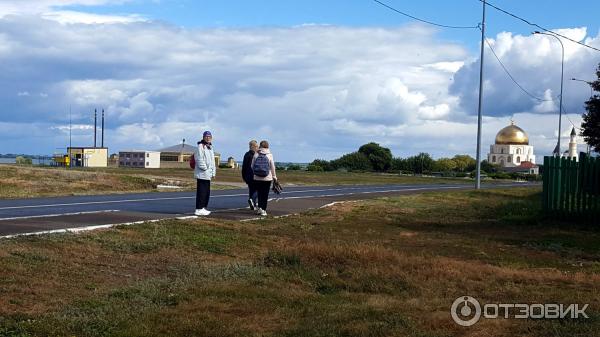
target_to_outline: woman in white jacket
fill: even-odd
[[[254,173],[254,181],[258,196],[258,208],[256,209],[256,213],[262,216],[267,216],[266,212],[270,188],[272,181],[277,179],[274,160],[269,148],[269,144],[266,140],[262,140],[259,149],[255,154],[252,160],[252,169]]]
[[[197,181],[196,206],[195,216],[208,216],[211,212],[206,209],[210,196],[210,187],[211,179],[216,176],[216,169],[214,153],[212,145],[212,135],[210,131],[204,131],[202,141],[198,142],[194,155],[196,161],[195,166],[194,175]]]

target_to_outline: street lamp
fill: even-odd
[[[572,81],[577,81],[585,83],[589,85],[590,87],[590,97],[593,96],[593,91],[592,82],[590,81],[588,81],[580,79],[575,78],[571,78]]]
[[[560,145],[561,139],[561,134],[562,112],[562,107],[563,93],[564,71],[564,46],[561,40],[556,35],[538,31],[534,31],[533,34],[538,34],[551,36],[557,39],[561,46],[562,51],[561,68],[561,84],[560,89],[559,112],[559,117],[558,138],[557,145],[558,153],[559,158],[561,154],[561,149]]]
[[[571,78],[572,81],[577,81],[585,83],[589,85],[590,87],[590,100],[593,95],[593,90],[592,83],[593,82],[580,79],[575,78]],[[587,150],[588,156],[590,153],[590,146],[591,145],[587,144]]]

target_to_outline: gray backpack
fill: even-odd
[[[270,165],[268,157],[264,154],[259,154],[255,161],[253,166],[252,169],[255,175],[259,177],[266,177],[269,175],[270,171]]]

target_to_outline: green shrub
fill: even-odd
[[[321,166],[314,164],[309,164],[307,168],[308,171],[315,172],[323,172],[324,170],[325,169]]]
[[[17,158],[16,156],[16,161],[15,161],[17,165],[32,165],[32,160],[31,158],[27,158],[22,156],[18,156]]]

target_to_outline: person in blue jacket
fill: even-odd
[[[258,144],[256,140],[251,140],[249,143],[249,151],[244,154],[242,168],[242,177],[244,181],[247,185],[249,194],[248,201],[251,210],[254,210],[258,207],[256,186],[254,182],[254,174],[252,168],[252,162],[254,155],[258,150]]]
[[[211,212],[206,209],[207,208],[210,196],[210,187],[211,179],[216,176],[216,168],[214,152],[212,142],[212,135],[210,131],[204,131],[202,141],[198,142],[194,155],[196,163],[195,164],[194,175],[197,181],[196,202],[196,206],[195,215],[200,216],[208,216]]]

